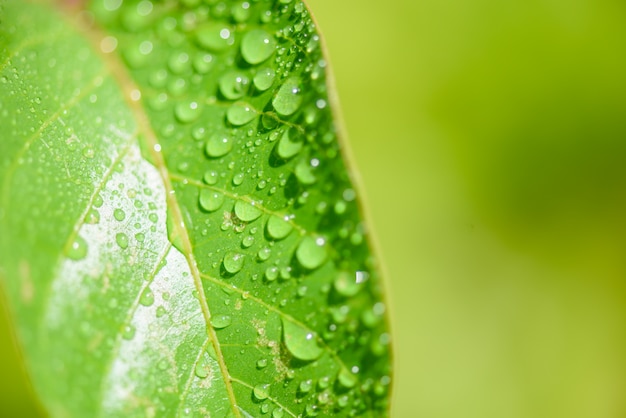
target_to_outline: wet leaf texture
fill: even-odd
[[[326,88],[326,63],[320,49],[320,39],[308,11],[300,1],[139,1],[99,0],[75,17],[61,16],[43,6],[13,1],[3,3],[0,31],[0,120],[4,129],[0,155],[0,274],[34,390],[52,417],[154,417],[159,416],[206,417],[386,416],[390,383],[389,336],[379,274],[358,205],[358,195],[343,161]]]

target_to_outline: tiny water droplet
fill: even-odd
[[[266,367],[268,364],[268,360],[264,358],[257,361],[256,366],[258,369],[262,369]]]
[[[217,172],[213,170],[209,170],[204,174],[203,179],[206,184],[210,185],[214,185],[217,183],[219,176]]]
[[[279,269],[275,266],[271,266],[273,267],[268,267],[265,272],[265,276],[268,281],[273,281],[277,279],[279,273]]]
[[[248,248],[254,244],[255,238],[254,236],[248,235],[244,237],[242,241],[242,245],[244,248]]]
[[[136,331],[135,327],[131,325],[127,325],[123,328],[122,333],[122,337],[127,340],[131,340],[134,336]]]
[[[234,43],[234,33],[230,28],[216,22],[211,22],[199,27],[196,33],[196,39],[199,45],[203,48],[205,48],[211,51],[219,52],[223,51]]]
[[[310,379],[308,379],[301,382],[298,388],[299,392],[304,394],[310,392],[313,387],[313,381]]]
[[[209,375],[210,370],[210,366],[207,362],[203,353],[203,355],[200,359],[196,365],[194,369],[194,372],[197,377],[201,379],[207,378]]]

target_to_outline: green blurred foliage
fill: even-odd
[[[355,0],[308,0],[327,41],[349,137],[364,184],[372,220],[388,268],[396,354],[394,417],[457,418],[626,418],[626,160],[626,2],[615,0],[392,0],[380,4]],[[14,378],[19,369],[5,347],[2,352],[1,416],[32,416],[32,408],[17,414],[4,413],[10,405],[24,405],[24,386]]]

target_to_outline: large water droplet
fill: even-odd
[[[286,217],[280,217],[272,214],[268,220],[266,227],[267,234],[272,238],[276,240],[282,239],[289,235],[293,228],[293,226],[287,221]]]
[[[201,208],[209,212],[215,211],[221,207],[224,201],[224,196],[220,193],[207,189],[201,189],[199,196],[199,204]]]
[[[242,269],[244,261],[245,256],[242,254],[233,252],[229,252],[224,256],[223,263],[224,268],[228,273],[233,274],[237,273]]]
[[[227,119],[232,125],[236,126],[240,126],[245,124],[253,120],[257,116],[257,112],[246,102],[236,102],[228,108],[227,113]]]
[[[264,61],[270,57],[274,51],[276,46],[276,42],[273,36],[261,29],[255,29],[246,33],[243,38],[241,44],[241,51],[243,58],[250,64],[255,65]]]
[[[277,112],[282,115],[287,116],[291,115],[298,110],[302,102],[302,96],[299,84],[299,79],[295,77],[289,77],[279,89],[272,101],[272,105]]]
[[[205,151],[209,157],[217,158],[225,155],[232,150],[232,140],[224,135],[215,134],[207,142]]]
[[[84,238],[78,235],[77,235],[72,244],[66,253],[67,257],[73,260],[80,260],[86,257],[88,249],[88,246]]]
[[[316,334],[300,325],[283,318],[282,320],[285,344],[290,353],[295,357],[301,360],[308,361],[314,360],[320,357],[324,350],[318,345],[317,341]]]
[[[271,388],[270,384],[257,384],[253,389],[253,394],[256,399],[260,401],[268,398],[270,394],[270,388]]]
[[[250,222],[255,220],[260,217],[262,213],[261,209],[250,203],[245,201],[238,200],[234,206],[234,211],[236,216],[241,220],[245,222]]]
[[[275,79],[275,74],[274,70],[268,67],[266,67],[259,70],[256,74],[253,79],[254,86],[260,91],[265,91],[270,88],[273,84]]]
[[[278,142],[276,146],[276,152],[280,158],[287,160],[293,157],[299,153],[303,146],[304,139],[302,134],[293,128],[285,131]]]
[[[324,239],[320,237],[316,238],[306,236],[301,241],[296,251],[296,258],[301,265],[307,269],[311,270],[319,267],[326,260],[327,254],[326,244]]]
[[[219,80],[219,86],[221,94],[226,98],[230,100],[235,100],[241,98],[245,93],[249,84],[249,79],[244,73],[237,71],[231,71],[224,74]]]
[[[135,327],[131,325],[126,325],[122,330],[121,334],[123,339],[130,340],[134,337],[136,331]]]

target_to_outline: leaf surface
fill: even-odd
[[[313,21],[302,3],[289,1],[222,2],[127,2],[104,0],[92,3],[90,10],[69,18],[43,6],[14,1],[4,2],[0,30],[0,120],[5,129],[0,157],[1,204],[0,273],[34,390],[52,417],[215,416],[382,416],[388,412],[389,341],[379,275],[358,205],[358,197],[344,164],[326,88],[326,67]]]

